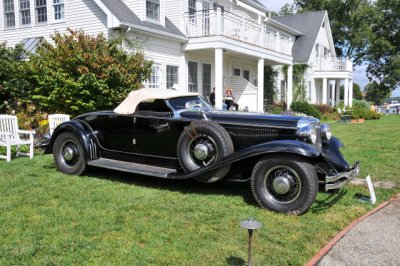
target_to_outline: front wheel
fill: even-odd
[[[313,166],[306,161],[296,156],[286,155],[285,156],[265,157],[256,164],[252,173],[251,180],[251,187],[254,197],[261,207],[271,210],[296,215],[304,214],[312,205],[316,197],[318,190],[318,179],[317,174]]]
[[[81,143],[77,137],[73,133],[69,132],[63,132],[57,137],[54,143],[53,148],[53,155],[55,163],[58,169],[62,172],[66,174],[73,175],[79,175],[83,174],[87,167],[83,148]]]

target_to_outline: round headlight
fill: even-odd
[[[330,125],[328,124],[322,124],[321,127],[321,135],[323,140],[327,140],[328,141],[330,140],[332,135],[331,132]]]
[[[298,128],[297,135],[300,137],[308,140],[313,144],[315,144],[317,139],[317,136],[315,127],[312,125],[308,125],[303,127],[299,129]]]

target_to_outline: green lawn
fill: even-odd
[[[265,225],[255,233],[253,260],[254,265],[302,265],[315,255],[331,238],[352,221],[374,207],[370,204],[359,202],[356,197],[369,194],[367,188],[356,186],[349,186],[335,194],[319,193],[317,200],[308,213],[299,217],[283,215],[259,209],[254,201],[248,184],[241,184],[225,182],[207,185],[199,184],[190,180],[174,181],[96,169],[81,177],[64,175],[56,171],[51,156],[38,155],[32,160],[25,158],[13,159],[11,163],[0,161],[0,265],[67,265],[71,264],[112,265],[243,265],[247,259],[247,232],[239,226],[239,221],[252,216]],[[400,148],[400,117],[392,116],[358,125],[336,123],[332,125],[334,134],[342,138],[348,148],[342,150],[349,159],[359,159],[362,163],[362,175],[370,174],[374,180],[389,180],[399,182],[400,176],[399,152]],[[376,189],[378,204],[400,190]]]

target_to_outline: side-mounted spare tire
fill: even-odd
[[[227,131],[221,126],[213,122],[201,120],[193,122],[188,126],[185,127],[178,140],[177,151],[178,159],[183,169],[187,172],[193,171],[211,164],[218,161],[234,152],[233,143]],[[204,183],[210,183],[215,182],[221,179],[229,172],[231,165],[227,165],[216,170],[199,177],[194,178],[198,181]]]

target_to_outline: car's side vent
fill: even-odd
[[[94,142],[92,138],[90,138],[89,147],[89,152],[90,160],[97,159],[99,158],[98,153],[97,146],[95,142]]]
[[[279,131],[276,129],[256,127],[234,126],[227,125],[223,127],[227,130],[227,131],[231,137],[234,144],[235,150],[240,150],[247,147],[257,144],[273,140],[278,139]]]

